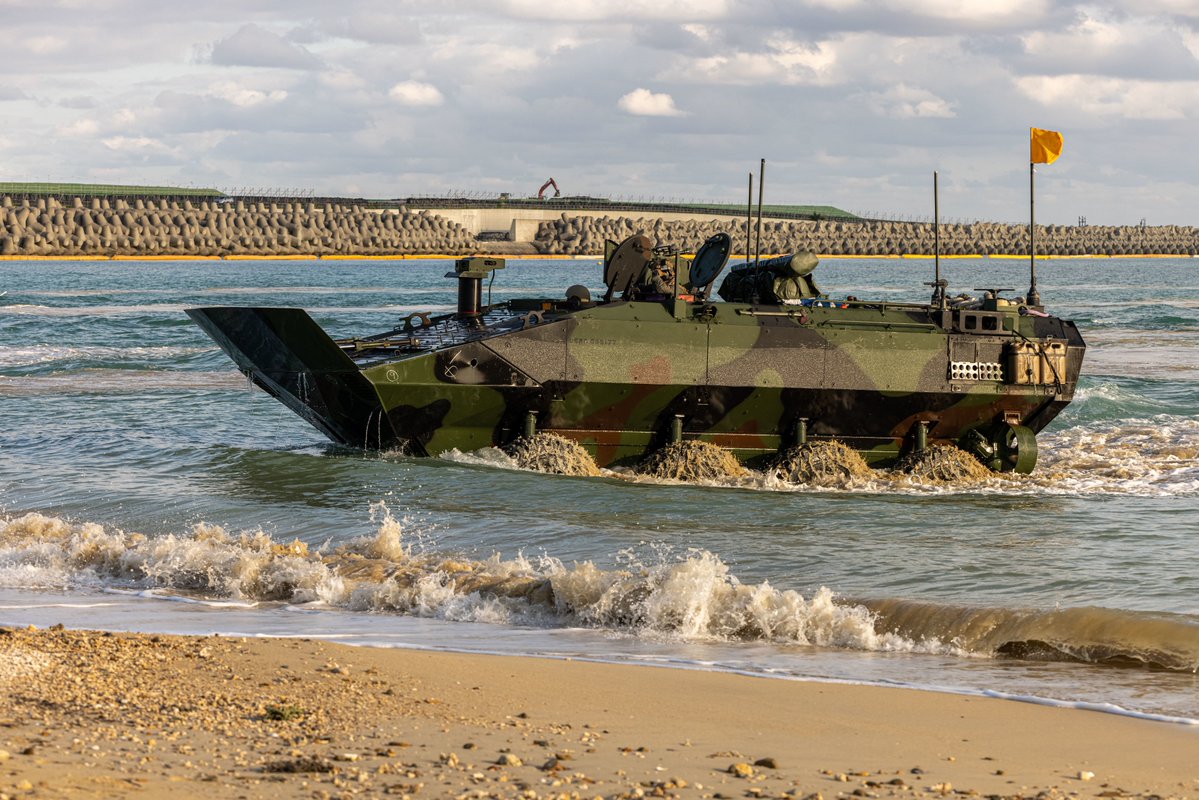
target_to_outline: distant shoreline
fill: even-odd
[[[508,258],[598,258],[612,246],[634,235],[646,235],[653,244],[692,254],[717,232],[730,235],[734,253],[774,253],[815,252],[826,258],[929,258],[937,249],[943,258],[1027,258],[1031,243],[1028,225],[982,222],[933,225],[926,223],[869,220],[785,219],[765,220],[749,232],[745,221],[714,215],[612,216],[602,210],[580,210],[536,217],[514,215],[501,209],[463,213],[406,207],[379,208],[333,202],[219,202],[205,199],[40,197],[35,198],[0,195],[0,258],[33,258],[122,260],[247,259],[408,259],[489,255]],[[1199,253],[1199,228],[1186,226],[1085,226],[1037,225],[1034,244],[1038,258],[1089,257],[1193,257]]]
[[[0,262],[19,261],[46,261],[51,262],[74,261],[122,262],[205,261],[380,261],[453,260],[463,255],[425,254],[395,254],[391,255],[361,254],[316,255],[312,254],[280,255],[11,255],[0,255]],[[1122,255],[1092,254],[1070,255],[1037,255],[1036,261],[1049,261],[1100,259],[1197,259],[1199,255],[1150,253]],[[530,260],[592,261],[602,259],[602,255],[536,254],[488,253],[479,251],[470,257]],[[935,258],[932,254],[875,255],[844,255],[816,254],[822,260],[927,260]],[[965,255],[940,255],[942,260],[1029,260],[1027,254],[969,254]],[[734,254],[729,258],[733,261],[745,261],[748,257]],[[764,260],[786,254],[763,254],[759,257]]]

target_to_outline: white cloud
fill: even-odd
[[[98,124],[93,120],[89,118],[80,118],[73,122],[59,128],[59,133],[66,137],[77,138],[90,137],[95,135],[99,130]]]
[[[497,41],[479,41],[472,37],[456,34],[448,36],[437,42],[432,55],[438,63],[447,65],[457,73],[474,80],[494,80],[499,73],[516,73],[532,71],[544,65],[535,43],[519,41],[510,44]],[[515,31],[511,36],[518,37]]]
[[[436,87],[430,84],[413,80],[409,80],[398,83],[391,87],[388,94],[394,100],[405,106],[421,107],[428,106],[438,106],[444,104],[444,96]]]
[[[1179,29],[1180,37],[1184,45],[1193,58],[1199,60],[1199,31],[1189,28]]]
[[[320,73],[319,80],[321,84],[337,90],[355,90],[363,88],[366,84],[365,80],[350,70],[333,70]]]
[[[880,116],[900,119],[921,118],[951,118],[956,116],[954,105],[937,96],[930,91],[900,83],[881,92],[873,92],[868,95],[868,103],[872,110]]]
[[[814,7],[827,9],[841,12],[864,7],[864,0],[807,0],[807,5]]]
[[[801,15],[808,9],[815,9],[818,13],[841,15],[847,20],[855,20],[856,24],[848,25],[840,30],[862,30],[861,20],[875,20],[875,30],[886,30],[886,24],[880,21],[889,18],[899,20],[916,21],[926,27],[928,22],[957,24],[974,29],[1023,23],[1035,26],[1053,9],[1054,0],[792,0],[787,7]]]
[[[1016,18],[1035,20],[1048,11],[1050,3],[1046,0],[950,0],[887,0],[885,5],[893,10],[929,17],[948,20],[958,20],[971,23]]]
[[[281,89],[276,89],[264,91],[259,89],[246,87],[230,82],[223,82],[212,85],[207,93],[211,97],[218,98],[241,108],[249,108],[257,106],[280,103],[288,97],[288,91]]]
[[[673,22],[726,19],[730,13],[730,0],[672,0],[668,3],[661,0],[572,0],[568,2],[545,2],[541,0],[505,0],[500,6],[515,16],[538,19],[598,22],[603,21],[623,22],[661,20]]]
[[[833,42],[803,43],[779,34],[773,34],[753,50],[708,56],[685,60],[670,70],[666,75],[673,79],[716,84],[745,85],[766,83],[787,85],[804,84],[822,85],[834,82],[834,70],[838,63],[837,45]]]
[[[661,93],[656,93],[644,88],[638,88],[622,96],[617,103],[618,107],[630,114],[638,116],[666,116],[670,117],[683,116],[684,112],[676,108],[673,99],[669,94]]]
[[[1153,78],[1169,80],[1192,77],[1197,73],[1196,57],[1199,52],[1194,31],[1165,17],[1115,15],[1107,9],[1083,8],[1078,11],[1072,24],[1058,29],[1030,31],[1021,38],[1031,71],[1042,73],[1091,73],[1129,78]]]
[[[1082,113],[1093,118],[1109,118],[1163,120],[1194,118],[1199,115],[1194,106],[1194,98],[1199,91],[1199,81],[1159,82],[1098,77],[1086,74],[1026,77],[1017,80],[1017,86],[1025,95],[1056,111],[1068,110]]]
[[[711,42],[716,38],[714,30],[711,26],[700,24],[689,23],[681,26],[683,30],[691,34],[702,41],[707,42]]]
[[[172,149],[160,141],[149,137],[136,137],[117,136],[106,138],[102,140],[103,145],[110,150],[122,152],[163,154],[161,153],[173,153]]]
[[[587,40],[580,36],[572,33],[563,33],[559,32],[549,40],[546,47],[547,52],[553,55],[558,55],[570,50],[576,49],[589,43]]]

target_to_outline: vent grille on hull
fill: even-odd
[[[950,380],[986,381],[1003,381],[1003,365],[999,362],[975,362],[954,361],[950,363]]]

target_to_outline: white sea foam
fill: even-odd
[[[129,289],[73,289],[26,291],[21,292],[22,297],[62,297],[66,298],[83,297],[97,297],[137,295],[151,297],[177,297],[183,294],[191,296],[226,295],[257,295],[318,294],[323,295],[398,294],[434,294],[452,291],[452,285],[448,283],[446,287],[418,288],[387,286],[236,286],[183,289],[174,288],[166,289],[141,288]]]
[[[13,315],[60,318],[79,317],[103,317],[107,318],[145,315],[180,316],[186,309],[197,304],[164,303],[113,305],[57,306],[22,304],[5,306],[5,312]],[[307,312],[314,315],[324,314],[333,315],[352,313],[406,314],[423,311],[442,313],[452,311],[455,307],[449,304],[427,305],[397,304],[393,305],[361,306],[304,306]]]
[[[1165,297],[1164,296],[1136,299],[1131,298],[1106,301],[1093,300],[1087,303],[1087,308],[1116,308],[1120,309],[1136,307],[1162,307],[1195,308],[1199,307],[1199,301],[1189,298]],[[1176,287],[1158,287],[1174,289]]]
[[[732,488],[774,492],[836,492],[910,494],[1013,494],[1181,496],[1199,495],[1199,419],[1164,414],[1151,417],[1081,425],[1038,435],[1039,463],[1032,474],[997,473],[985,478],[942,481],[886,470],[871,470],[867,473],[839,476],[820,486],[791,483],[769,472],[750,472],[744,476],[693,482],[686,484],[716,488]],[[522,467],[496,447],[466,453],[455,450],[440,455],[444,459],[466,465],[515,470]],[[1109,383],[1088,388],[1084,399],[1122,402],[1135,397],[1128,389]],[[640,483],[680,485],[684,482],[638,474],[627,468],[601,469],[602,477]]]
[[[116,603],[88,602],[62,602],[58,603],[44,603],[0,604],[0,610],[14,610],[53,609],[91,609],[113,607]],[[3,585],[8,585],[8,581],[2,581]]]
[[[1094,711],[1150,721],[1161,722],[1191,726],[1199,726],[1199,719],[1173,715],[1155,714],[1135,711],[1110,703],[1093,703],[1077,701],[1064,701],[1031,695],[1017,694],[991,690],[983,690],[976,692],[966,692],[958,690],[951,693],[977,695],[985,697],[1023,702],[1051,707]]]
[[[90,368],[47,375],[0,376],[0,396],[13,396],[110,394],[114,395],[162,390],[175,391],[220,389],[225,390],[246,390],[253,387],[242,374],[233,369],[214,371]]]
[[[179,304],[102,305],[78,306],[54,306],[27,304],[17,304],[5,307],[5,312],[14,315],[48,317],[74,317],[78,316],[101,317],[110,317],[155,314],[170,315],[182,314],[186,306]]]
[[[0,350],[0,368],[48,365],[64,362],[152,362],[165,361],[216,350],[216,347],[154,346],[131,346],[125,347],[90,345],[85,346],[39,343],[25,346],[6,347]]]
[[[474,466],[480,466],[510,469],[521,469],[517,462],[502,450],[494,447],[487,447],[475,451],[463,452],[455,448],[440,454],[439,458],[452,462]]]
[[[590,562],[567,565],[550,556],[468,560],[415,551],[406,541],[404,525],[379,504],[376,508],[377,534],[326,553],[311,552],[302,542],[279,543],[260,530],[233,534],[217,526],[200,523],[188,534],[151,537],[34,513],[0,520],[0,586],[7,588],[85,587],[195,599],[210,603],[316,603],[356,611],[388,611],[449,620],[562,627],[579,625],[684,641],[752,640],[882,651],[949,651],[937,643],[918,644],[897,635],[876,632],[873,613],[862,606],[840,602],[831,590],[823,588],[810,597],[766,584],[743,585],[714,553],[695,551],[646,563],[628,558],[625,569],[605,570]]]
[[[1130,494],[1149,496],[1193,495],[1199,492],[1199,420],[1171,415],[1158,415],[1151,418],[1124,420],[1117,425],[1093,424],[1073,427],[1041,437],[1041,461],[1036,471],[1019,483],[1049,492]]]

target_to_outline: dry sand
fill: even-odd
[[[1085,711],[898,689],[804,683],[703,672],[549,660],[345,647],[311,640],[119,635],[61,630],[0,630],[0,797],[135,797],[206,798],[411,796],[416,798],[679,797],[939,797],[968,796],[1193,797],[1199,794],[1199,729]]]

